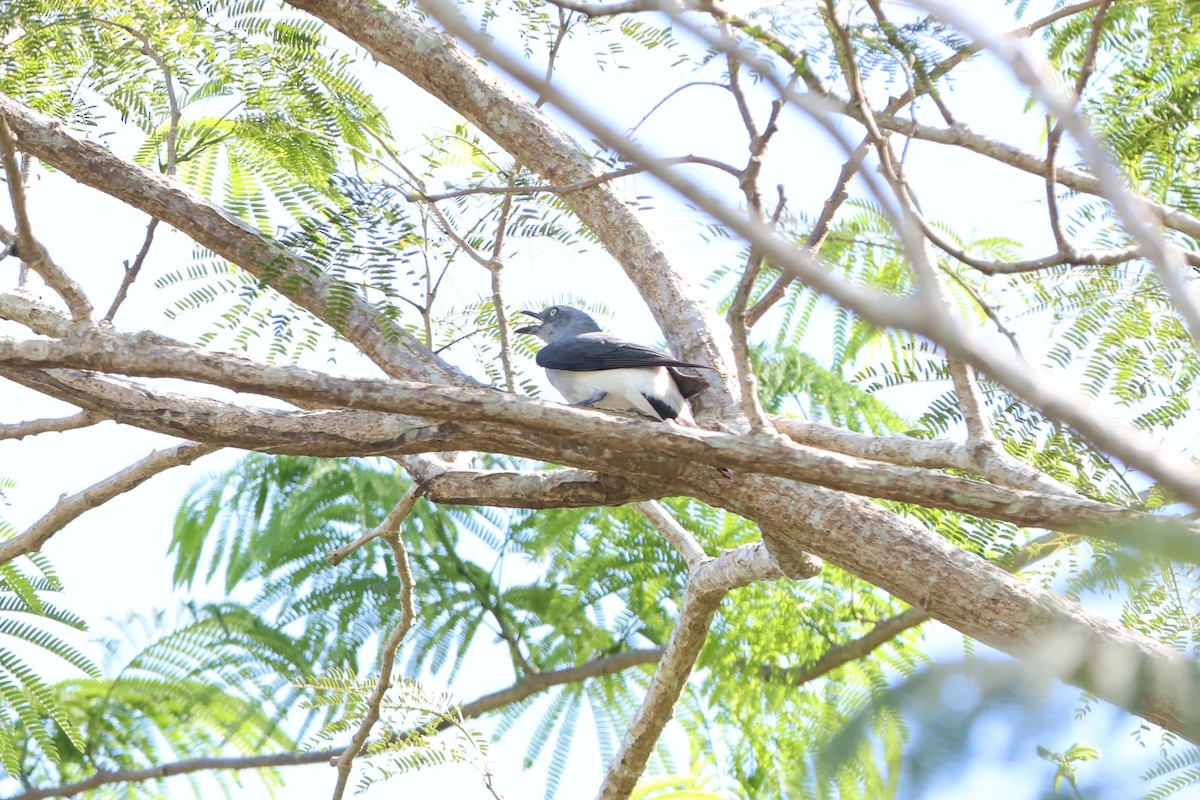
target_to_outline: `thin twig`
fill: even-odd
[[[551,4],[563,9],[580,13],[587,17],[592,18],[604,17],[627,13],[638,13],[659,10],[660,3],[656,0],[619,0],[615,2],[599,4],[595,3],[579,2],[579,0],[546,0]]]
[[[564,194],[588,189],[612,180],[646,171],[647,167],[633,165],[569,184],[560,185],[550,184],[514,185],[491,187],[477,187],[436,194],[415,193],[407,196],[408,200],[434,203],[449,199],[479,194],[528,194],[543,193]],[[726,163],[707,157],[691,155],[659,159],[665,165],[695,164],[714,168],[740,179],[742,174],[741,170]]]
[[[1048,114],[1047,123],[1049,130],[1047,137],[1046,173],[1046,191],[1050,226],[1060,254],[1065,257],[1070,257],[1074,252],[1074,248],[1066,237],[1060,216],[1057,197],[1057,174],[1056,159],[1058,147],[1065,128],[1061,122],[1049,127],[1050,118]],[[1077,107],[1092,71],[1097,53],[1101,31],[1111,0],[1103,0],[1094,16],[1084,56],[1072,95],[1072,105]]]
[[[729,89],[728,84],[712,81],[690,81],[675,88],[654,104],[648,112],[626,132],[631,135],[638,130],[654,113],[673,97],[686,89],[698,86],[710,86],[725,89]]]
[[[986,411],[986,405],[979,390],[975,374],[971,367],[956,359],[950,358],[948,362],[949,370],[967,430],[969,443],[995,441]]]
[[[501,364],[507,391],[517,392],[517,383],[514,370],[510,329],[503,300],[502,281],[503,262],[502,251],[513,206],[513,195],[507,194],[503,198],[497,223],[491,255],[487,266],[491,274],[491,284],[493,308],[496,315],[500,346]],[[522,171],[521,163],[515,163],[513,169],[514,178]]]
[[[924,609],[914,607],[879,621],[863,635],[847,642],[833,645],[816,660],[796,667],[780,668],[770,665],[760,665],[757,672],[760,679],[769,682],[780,682],[798,686],[813,681],[853,661],[863,658],[904,632],[933,619]],[[1032,564],[1056,554],[1079,539],[1075,537],[1056,533],[1048,533],[1035,538],[1011,554],[996,561],[996,565],[1010,573],[1017,573]]]
[[[913,220],[913,215],[920,213],[920,204],[904,176],[901,165],[892,148],[888,137],[877,124],[856,59],[849,32],[838,18],[835,0],[825,0],[825,19],[833,38],[850,93],[850,103],[859,109],[858,118],[867,129],[880,162],[880,170],[900,205],[903,213],[893,218],[893,227],[901,242],[915,274],[917,291],[915,297],[927,309],[945,317],[947,313],[941,294],[937,271]],[[885,199],[875,190],[876,196],[883,205]]]
[[[347,785],[353,761],[361,751],[366,742],[372,728],[379,718],[383,698],[391,684],[391,677],[397,652],[404,638],[414,623],[416,615],[416,601],[413,575],[401,529],[403,521],[411,507],[407,493],[397,505],[382,526],[381,535],[392,549],[400,584],[401,617],[385,644],[381,655],[380,674],[376,687],[369,700],[366,715],[345,749],[339,756],[336,764],[338,776],[332,798],[338,800],[342,798]]]
[[[558,27],[555,38],[548,52],[547,65],[544,79],[547,84],[551,82],[556,64],[558,54],[568,32],[569,22],[565,9],[561,7],[557,8],[558,15]],[[535,108],[541,108],[545,101],[545,96],[539,96],[534,104]]]
[[[739,385],[741,409],[753,432],[769,431],[771,427],[758,399],[757,382],[750,356],[747,310],[765,260],[762,250],[751,247],[746,264],[726,316],[730,331]],[[784,104],[783,97],[773,100],[766,126],[760,131],[754,119],[739,78],[739,63],[731,53],[727,57],[730,90],[734,97],[749,140],[749,159],[741,172],[739,186],[745,196],[748,212],[764,222],[768,219],[764,214],[758,181],[769,142],[778,129],[778,120]],[[781,184],[777,207],[769,219],[771,227],[776,226],[787,201]]]
[[[169,64],[153,46],[148,36],[136,28],[121,23],[111,22],[110,24],[127,32],[141,43],[141,53],[153,61],[163,76],[169,111],[169,124],[164,143],[166,148],[166,162],[163,168],[164,174],[173,175],[177,172],[178,157],[177,148],[182,114],[177,94],[173,73]],[[150,249],[159,220],[153,216],[148,225],[142,246],[132,264],[126,262],[124,276],[116,294],[103,320],[110,323],[121,304],[125,301],[129,288],[139,275]]]
[[[815,259],[832,228],[832,220],[837,211],[849,196],[848,184],[861,167],[870,148],[870,136],[862,141],[842,167],[832,192],[823,205],[822,210],[803,248]],[[768,291],[748,311],[746,317],[748,327],[755,325],[770,308],[782,298],[793,281],[795,276],[787,272],[782,272]]]
[[[167,159],[163,173],[170,175],[175,174],[177,163],[177,138],[182,115],[174,83],[171,67],[152,45],[148,36],[136,28],[112,21],[110,24],[127,32],[141,43],[141,53],[151,59],[163,74],[169,109],[169,127],[165,142],[167,153]]]
[[[330,551],[326,556],[327,561],[334,566],[339,565],[347,556],[371,541],[387,534],[393,526],[401,524],[411,512],[417,501],[423,495],[423,486],[414,481],[408,488],[388,517],[373,530],[348,544]]]
[[[102,321],[111,323],[117,311],[125,300],[129,289],[137,277],[148,255],[160,219],[153,216],[147,226],[143,242],[132,264],[125,262],[125,274],[114,298]]]
[[[943,265],[939,264],[943,273],[974,301],[993,324],[997,331],[1006,337],[1017,355],[1024,357],[1016,334],[1001,318],[998,308],[985,300],[977,289],[954,270],[947,265]]]

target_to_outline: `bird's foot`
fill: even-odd
[[[592,407],[598,402],[606,397],[608,393],[603,391],[597,391],[594,395],[582,401],[575,404],[576,406],[583,407]]]

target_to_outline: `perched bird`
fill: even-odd
[[[663,352],[604,333],[590,315],[574,307],[555,305],[538,312],[522,311],[542,323],[520,328],[515,332],[536,335],[547,343],[537,354],[536,363],[545,369],[550,382],[570,404],[607,409],[634,411],[657,420],[673,420],[686,425],[695,426],[687,400],[707,388],[708,382],[701,377],[681,372],[679,368],[710,369],[703,365],[680,361]]]

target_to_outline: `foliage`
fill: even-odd
[[[449,763],[469,763],[487,774],[488,744],[486,738],[465,726],[453,698],[449,694],[432,692],[413,682],[399,681],[390,687],[380,707],[379,736],[368,744],[365,752],[367,771],[359,781],[358,790],[362,791],[374,783],[408,771]],[[328,708],[330,720],[314,735],[313,744],[337,744],[352,733],[366,712],[369,699],[375,690],[376,680],[357,680],[335,670],[301,687],[312,691],[307,704],[312,708]],[[453,730],[454,736],[448,740],[437,735],[445,729]]]
[[[328,358],[357,369],[333,328],[359,303],[393,342],[407,336],[502,387],[500,321],[518,313],[498,292],[500,270],[535,260],[565,271],[600,249],[565,193],[546,192],[536,165],[518,163],[467,121],[399,134],[364,57],[313,19],[259,0],[11,1],[0,7],[0,90],[178,180],[284,247],[332,286],[324,319],[206,249],[154,275],[168,318],[198,320],[200,344],[295,364]],[[401,608],[391,551],[376,538],[331,568],[327,554],[379,526],[412,484],[391,461],[254,454],[196,483],[181,504],[168,551],[177,590],[223,600],[121,622],[98,671],[59,628],[84,629],[83,619],[46,601],[61,586],[44,556],[0,566],[0,635],[66,662],[86,676],[55,680],[0,642],[0,757],[9,778],[37,787],[225,752],[249,754],[342,744],[361,720],[381,647]],[[736,590],[722,603],[676,718],[690,761],[663,744],[635,798],[892,798],[930,784],[996,711],[1037,708],[1003,667],[930,665],[918,631],[903,632],[863,657],[809,678],[805,670],[904,611],[903,602],[830,565],[817,580],[762,582]],[[680,556],[633,506],[536,511],[446,506],[420,500],[402,525],[420,600],[361,786],[436,763],[484,764],[488,739],[462,719],[462,698],[436,691],[482,663],[502,685],[669,643],[689,571]],[[931,261],[961,319],[1026,348],[1012,354],[1068,375],[1132,426],[1191,442],[1200,355],[1152,266],[1136,256],[1117,266],[1064,265],[1023,274],[985,275],[951,251],[1004,263],[1041,254],[1046,237],[988,218],[979,231],[936,218],[928,225],[951,246]],[[945,353],[918,335],[875,325],[811,287],[793,282],[762,325],[751,352],[763,409],[880,437],[958,438],[966,426]],[[1200,33],[1195,30],[1196,3],[1146,0],[1109,6],[1096,73],[1081,101],[1134,187],[1156,201],[1199,212]],[[588,19],[524,0],[464,2],[479,26],[540,63],[570,49],[598,72],[665,62],[682,95],[734,79],[730,61],[657,16]],[[1197,570],[1102,543],[1070,548],[1036,580],[1057,585],[1069,598],[1114,597],[1123,626],[1195,654]],[[559,685],[497,710],[494,737],[532,720],[525,764],[546,769],[545,797],[562,796],[573,745],[593,736],[606,761],[616,750],[652,673],[646,666]],[[1158,511],[1175,498],[985,376],[980,379],[986,421],[1007,454],[1091,499]],[[957,89],[941,66],[971,45],[947,25],[899,7],[887,22],[844,4],[830,4],[842,14],[868,94],[892,96],[933,81],[912,112],[914,122],[942,112],[934,103]],[[817,245],[830,272],[894,298],[910,297],[920,284],[895,231],[896,209],[867,197],[858,186]],[[768,6],[720,21],[757,57],[782,61],[798,83],[848,88],[827,19],[805,7]],[[982,559],[1004,564],[1036,531],[912,503],[886,502],[885,506]],[[724,311],[751,253],[717,224],[689,215],[685,235],[706,245],[701,275]],[[710,555],[762,539],[754,523],[689,497],[663,501]],[[1079,249],[1128,246],[1107,204],[1070,195],[1055,199],[1065,233]],[[1041,31],[1051,62],[1070,85],[1084,60],[1094,17],[1079,13]],[[1164,741],[1162,762],[1143,776],[1156,800],[1200,783],[1198,756]],[[775,229],[798,248],[810,247],[818,218],[782,192]],[[1077,794],[1095,750],[1080,742],[1063,751],[1032,745]],[[539,385],[529,340],[511,337],[517,390],[536,395]],[[970,672],[985,688],[947,721],[942,693]],[[662,104],[630,114],[630,130],[654,142]],[[618,154],[593,143],[585,156],[597,171],[626,167]],[[553,298],[615,319],[602,300],[582,292]],[[769,293],[783,273],[769,262],[751,290],[752,304]],[[770,161],[770,182],[807,183],[813,175]],[[1057,720],[1029,713],[1021,747]],[[516,458],[478,454],[476,465],[536,469]],[[523,293],[533,307],[552,298],[548,280]],[[711,123],[713,148],[725,145],[707,106],[697,128]],[[162,786],[131,784],[113,791],[153,796]],[[757,83],[746,91],[754,102],[770,98]],[[630,200],[649,215],[655,199]]]
[[[57,696],[52,682],[44,677],[43,657],[48,655],[93,678],[100,676],[97,667],[62,634],[69,630],[83,631],[88,626],[81,617],[49,601],[45,595],[61,592],[63,588],[52,565],[43,555],[34,552],[28,559],[32,575],[23,561],[0,564],[0,744],[0,763],[8,774],[20,774],[24,759],[59,761],[65,752],[83,749],[83,735],[67,707]],[[0,539],[10,539],[17,533],[8,522],[0,518]],[[10,479],[0,477],[0,488],[10,490],[17,484]]]
[[[117,635],[100,640],[106,657],[103,673],[94,670],[88,678],[63,680],[50,687],[50,701],[64,717],[54,734],[56,749],[51,759],[39,758],[26,745],[41,735],[32,726],[13,728],[19,758],[6,765],[7,772],[27,785],[45,783],[59,785],[91,777],[97,770],[114,772],[143,769],[175,760],[202,757],[218,752],[252,754],[267,750],[285,750],[295,746],[280,724],[288,709],[283,677],[301,668],[294,646],[287,637],[240,606],[229,604],[184,607],[177,615],[133,616],[117,625]],[[119,786],[121,796],[160,797],[154,785],[136,783]],[[278,784],[272,773],[262,772],[267,787]],[[212,778],[228,788],[229,777],[218,773]],[[204,784],[193,785],[197,797],[206,796]]]

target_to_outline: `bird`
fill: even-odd
[[[696,427],[687,400],[709,387],[708,381],[697,375],[683,373],[680,369],[712,369],[708,366],[679,360],[666,353],[605,333],[590,315],[580,309],[564,305],[554,305],[539,311],[521,311],[542,323],[518,328],[515,333],[535,335],[547,343],[536,355],[536,363],[545,369],[549,381],[569,403],[578,406],[636,412],[659,421],[671,421],[687,426]]]

